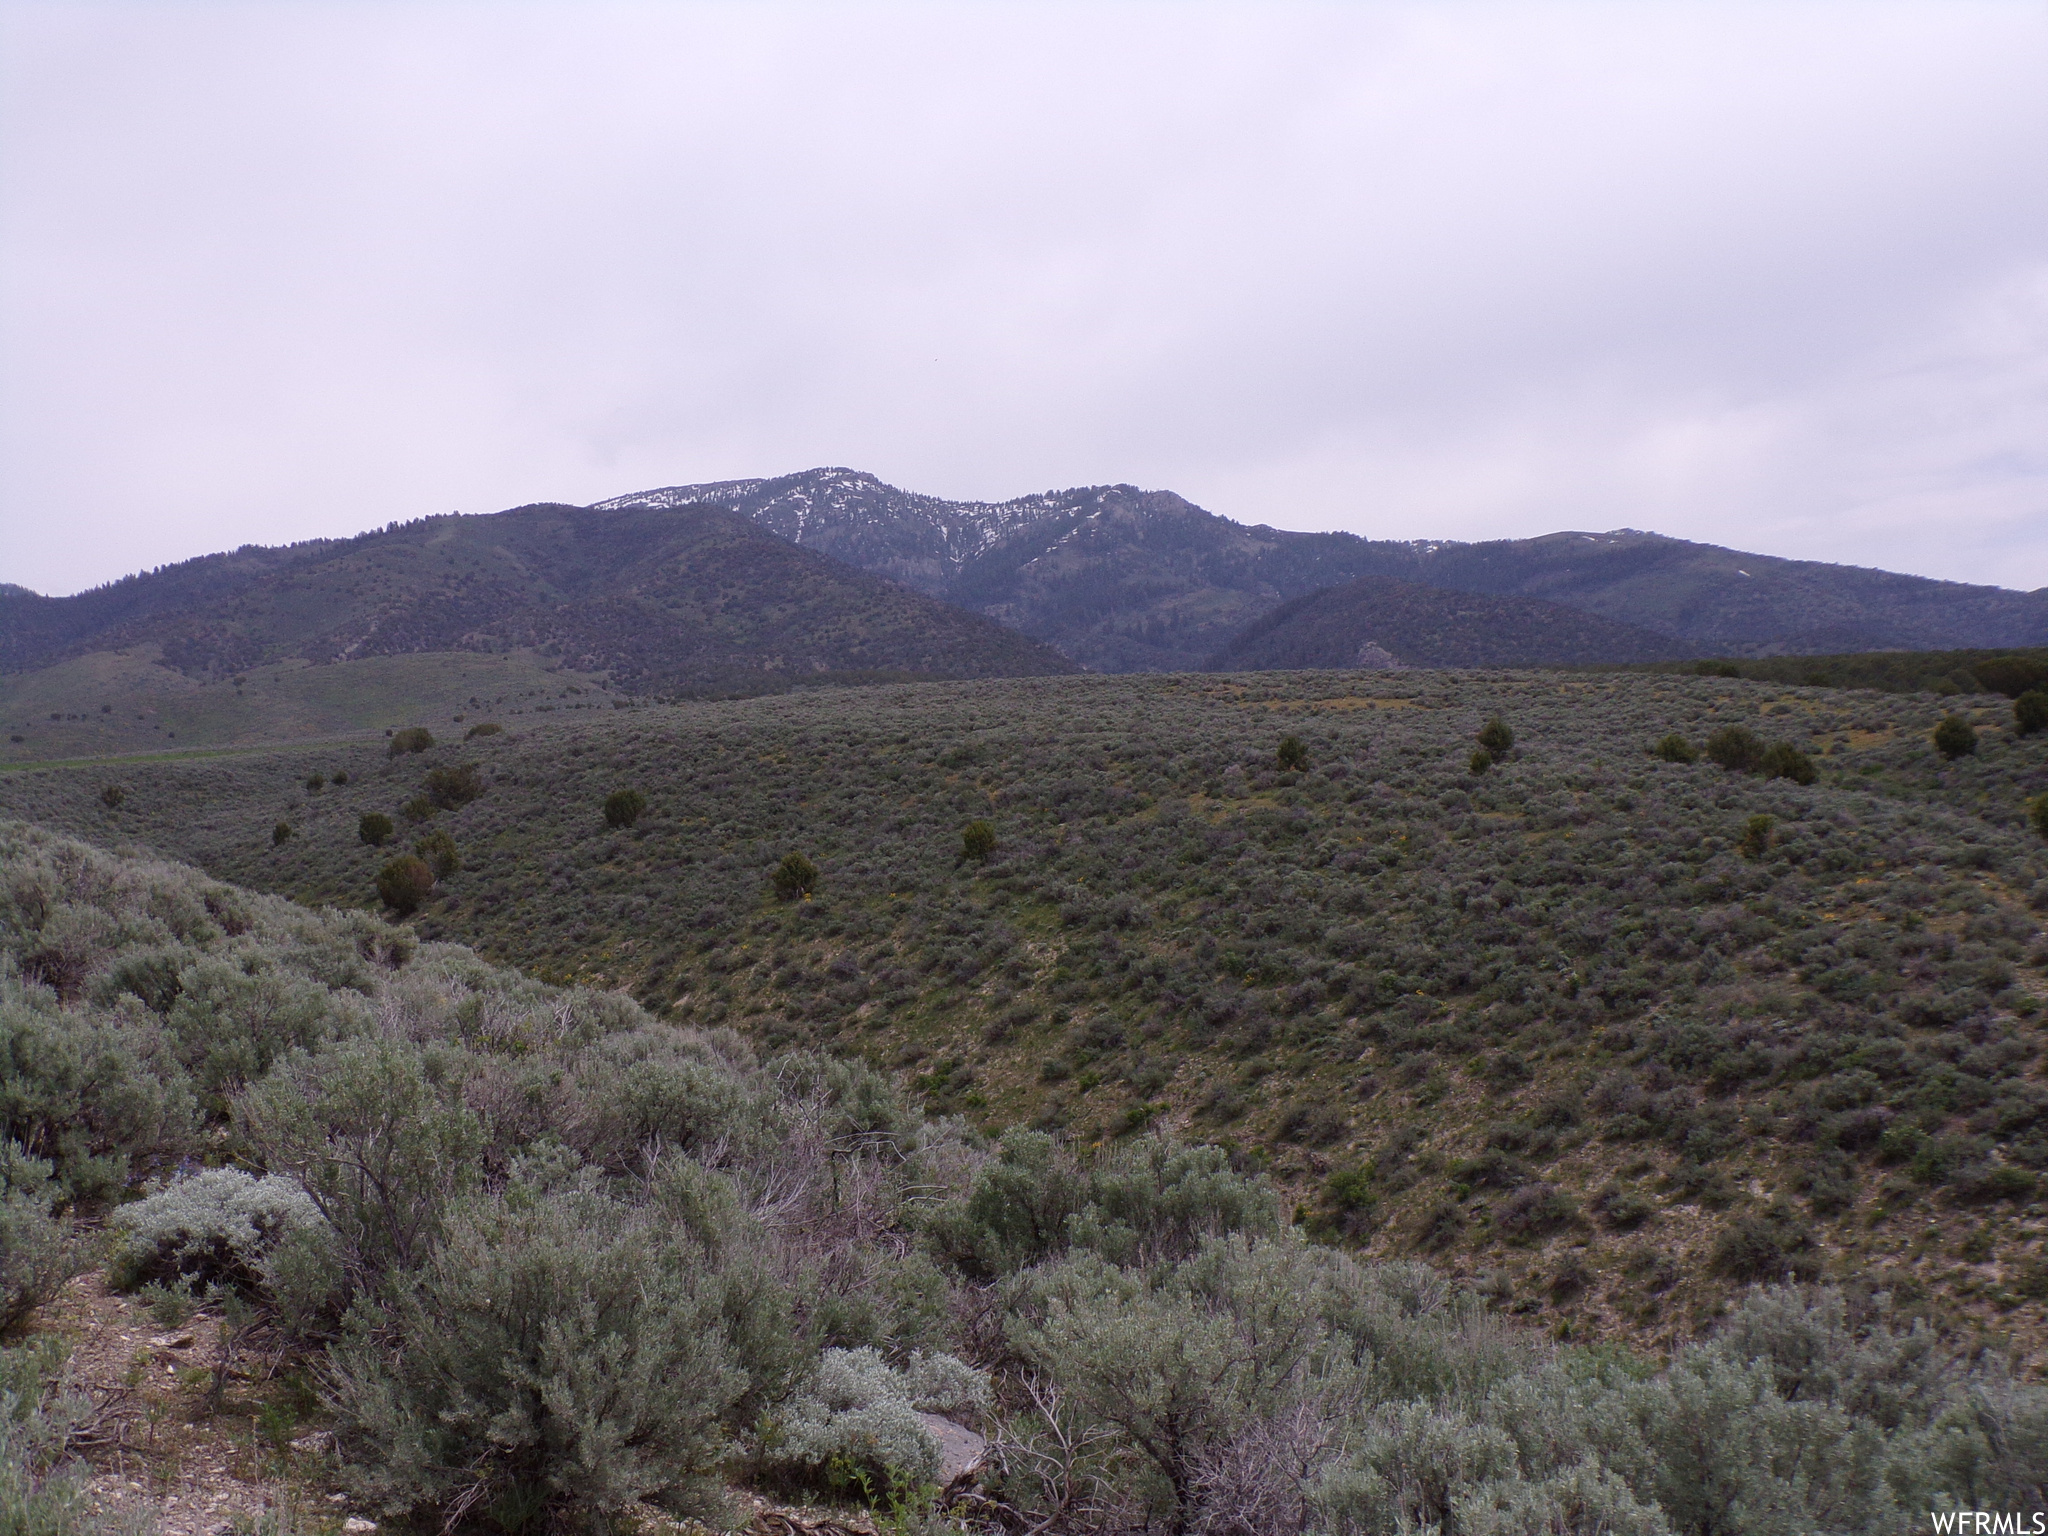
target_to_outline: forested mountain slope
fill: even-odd
[[[1000,503],[955,502],[904,492],[854,469],[824,468],[777,478],[673,487],[612,499],[604,508],[718,505],[738,510],[779,535],[918,586],[1045,640],[1098,671],[1193,670],[1243,626],[1290,599],[1369,574],[1481,595],[1539,597],[1707,650],[1732,654],[2048,644],[2048,592],[2023,593],[1819,562],[1786,560],[1628,530],[1466,544],[1434,540],[1374,541],[1343,533],[1304,533],[1236,523],[1169,493],[1119,485],[1053,491]]]
[[[416,838],[459,861],[424,898],[419,925],[546,975],[623,984],[668,1019],[739,1028],[758,1043],[854,1053],[907,1077],[933,1108],[1110,1143],[1154,1125],[1221,1140],[1280,1174],[1315,1225],[1385,1255],[1425,1252],[1562,1327],[1669,1338],[1760,1275],[1863,1276],[2039,1339],[2048,1295],[2048,1096],[2042,1023],[2048,847],[2025,821],[2029,799],[2048,791],[2048,736],[2015,737],[2005,699],[1962,700],[1981,728],[1975,753],[1947,762],[1928,742],[1945,702],[1701,678],[1413,672],[1015,681],[893,687],[516,719],[500,734],[396,756],[370,746],[0,777],[0,809],[106,841],[148,844],[250,884],[313,900],[374,905],[377,871]],[[1811,756],[1813,783],[1663,759],[1650,748],[1674,732],[1695,748],[1730,726]],[[1499,715],[1517,739],[1487,772],[1473,771],[1474,733]],[[775,872],[795,852],[816,870],[808,898],[779,900]],[[397,823],[395,847],[359,840],[369,814]],[[641,813],[608,825],[607,797],[639,794]],[[963,850],[963,828],[991,824],[985,861]],[[1302,742],[1305,770],[1276,765],[1286,737]]]
[[[67,599],[0,597],[7,670],[27,670],[72,654],[156,645],[167,666],[213,678],[289,657],[329,663],[367,656],[532,647],[636,691],[725,686],[821,672],[892,671],[962,676],[1069,671],[1072,666],[1046,648],[970,614],[762,533],[748,521],[715,508],[605,513],[541,504],[485,517],[434,517],[357,538],[208,558]]]
[[[1627,663],[1691,655],[1692,647],[1666,636],[1537,599],[1461,593],[1382,577],[1366,577],[1292,600],[1243,629],[1205,664],[1209,671],[1289,670],[1360,667],[1560,667],[1600,662]]]

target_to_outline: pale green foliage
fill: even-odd
[[[916,1379],[891,1367],[877,1349],[865,1348],[823,1350],[812,1378],[791,1402],[786,1417],[776,1424],[768,1446],[768,1466],[805,1478],[845,1480],[856,1468],[867,1475],[872,1486],[887,1486],[891,1481],[930,1482],[939,1474],[939,1446],[918,1416],[927,1401],[919,1399]],[[962,1384],[953,1378],[968,1368],[946,1356],[946,1366],[936,1368],[950,1398]]]
[[[387,1514],[484,1508],[574,1509],[615,1515],[637,1500],[676,1496],[715,1471],[729,1444],[720,1418],[746,1389],[746,1375],[731,1360],[702,1249],[650,1216],[591,1190],[485,1199],[463,1205],[381,1327],[364,1320],[331,1351],[338,1441],[357,1492]]]
[[[1234,1231],[1272,1231],[1277,1223],[1277,1206],[1270,1189],[1231,1170],[1221,1149],[1190,1147],[1152,1136],[1120,1148],[1087,1167],[1045,1133],[1016,1130],[1002,1136],[996,1158],[981,1165],[965,1198],[938,1210],[929,1223],[935,1247],[978,1276],[1004,1275],[1075,1246],[1096,1250],[1119,1264],[1187,1257],[1204,1238]]]
[[[342,1261],[355,1285],[373,1285],[391,1269],[411,1269],[427,1258],[449,1201],[474,1179],[483,1133],[477,1118],[459,1099],[447,1073],[453,1063],[417,1046],[383,1037],[350,1041],[318,1057],[295,1056],[236,1100],[235,1128],[270,1168],[295,1175],[335,1233]]]
[[[51,1299],[83,1265],[82,1253],[63,1220],[52,1210],[51,1165],[27,1156],[16,1142],[0,1142],[0,1335],[12,1330],[39,1306]]]
[[[1012,1344],[1027,1361],[1064,1388],[1087,1417],[1114,1427],[1137,1453],[1131,1475],[1142,1480],[1150,1502],[1180,1529],[1197,1516],[1206,1465],[1227,1452],[1233,1438],[1306,1402],[1338,1415],[1364,1391],[1365,1380],[1349,1346],[1334,1335],[1317,1303],[1329,1260],[1294,1239],[1249,1239],[1239,1236],[1213,1240],[1191,1262],[1151,1280],[1084,1253],[1034,1275],[1024,1307],[1010,1324]]]
[[[0,1530],[11,1536],[71,1536],[89,1529],[81,1480],[66,1460],[71,1438],[91,1407],[75,1389],[66,1368],[68,1345],[45,1335],[15,1348],[0,1349]]]
[[[135,1155],[185,1145],[195,1116],[192,1096],[160,1022],[132,997],[119,999],[108,1012],[60,1008],[47,993],[9,996],[0,988],[0,1133],[18,1139],[28,1151],[51,1162],[56,1178],[70,1195],[101,1199],[125,1184]]]
[[[144,1199],[115,1209],[111,1220],[123,1232],[116,1271],[123,1284],[179,1278],[202,1284],[224,1284],[246,1289],[258,1284],[270,1253],[291,1234],[323,1224],[319,1211],[296,1179],[275,1173],[258,1178],[240,1169],[222,1167],[179,1178]]]

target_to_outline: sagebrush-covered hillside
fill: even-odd
[[[1275,1171],[1316,1228],[1383,1255],[1425,1253],[1562,1329],[1672,1339],[1758,1277],[1863,1276],[2034,1338],[2044,1329],[2048,1098],[2042,1020],[2048,850],[2025,810],[2048,786],[2048,736],[2015,736],[2005,699],[1966,699],[1978,749],[1949,762],[1929,742],[1950,701],[1696,678],[1403,673],[1026,680],[618,710],[596,717],[508,716],[505,732],[395,756],[363,746],[0,778],[0,807],[104,841],[144,843],[302,900],[376,907],[378,870],[414,847],[443,866],[416,923],[546,976],[626,986],[661,1018],[740,1031],[765,1049],[825,1049],[899,1075],[933,1110],[1110,1145],[1158,1126],[1221,1143]],[[1667,735],[1696,750],[1731,728],[1810,764],[1812,783],[1657,756]],[[1475,736],[1497,716],[1515,739],[1485,771],[1474,772]],[[608,824],[607,798],[637,793],[638,819]],[[983,820],[994,840],[984,859],[969,855],[962,833]],[[389,817],[391,841],[365,845],[363,816]],[[1305,768],[1278,766],[1286,738],[1300,740]]]
[[[1,1381],[0,1516],[48,1536],[137,1530],[158,1497],[197,1502],[180,1446],[277,1447],[269,1529],[324,1528],[361,1513],[408,1528],[505,1533],[688,1520],[737,1530],[761,1499],[861,1506],[894,1529],[1084,1533],[1243,1530],[1286,1536],[1508,1536],[1542,1530],[1656,1536],[1775,1531],[1881,1535],[1930,1510],[2031,1507],[2048,1464],[2048,1390],[2009,1354],[1930,1328],[1913,1301],[1852,1288],[1762,1287],[1666,1356],[1561,1344],[1419,1262],[1369,1263],[1303,1238],[1266,1181],[1220,1152],[1152,1134],[1097,1148],[1020,1130],[990,1145],[957,1120],[929,1120],[865,1066],[807,1051],[764,1053],[731,1030],[674,1026],[618,994],[545,986],[358,912],[315,912],[184,869],[0,822],[0,1132]],[[92,1263],[188,1333],[159,1336],[98,1402],[81,1393],[43,1311],[69,1275]],[[143,1380],[205,1327],[214,1365],[151,1387],[149,1414],[129,1411]]]

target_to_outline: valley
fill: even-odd
[[[460,855],[414,923],[554,982],[628,989],[659,1018],[862,1059],[979,1127],[1038,1126],[1105,1148],[1155,1129],[1221,1145],[1282,1181],[1310,1228],[1379,1256],[1423,1254],[1565,1332],[1675,1342],[1748,1281],[1786,1273],[1881,1285],[2013,1336],[2048,1340],[2048,1081],[2043,1081],[2048,845],[2026,825],[2026,804],[2048,789],[2048,741],[2013,735],[2006,700],[1853,693],[1698,677],[1412,672],[1045,679],[889,686],[517,718],[500,733],[392,756],[381,739],[215,759],[19,772],[0,778],[0,813],[195,862],[218,876],[315,904],[376,908],[376,871],[419,836],[445,832]],[[1696,744],[1732,725],[1811,754],[1814,783],[1659,760],[1650,747],[1674,731]],[[429,771],[469,763],[484,792],[450,811],[419,797]],[[1930,729],[1959,702],[1978,730],[1978,751],[1950,764],[1928,745]],[[1514,746],[1483,773],[1468,763],[1479,727],[1498,716]],[[780,900],[770,876],[794,852],[816,869],[808,897]],[[646,806],[630,826],[607,826],[604,800],[636,790]],[[376,811],[400,829],[392,847],[365,846],[357,823]],[[984,861],[962,853],[962,828],[983,819],[996,838]],[[1282,770],[1275,753],[1293,736],[1308,766]]]

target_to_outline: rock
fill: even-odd
[[[351,1516],[343,1522],[342,1529],[346,1536],[367,1536],[378,1529],[376,1522],[357,1516]]]
[[[293,1439],[289,1444],[293,1451],[311,1455],[324,1454],[332,1447],[333,1433],[327,1430],[316,1430]]]
[[[977,1470],[986,1456],[987,1442],[984,1437],[943,1416],[929,1413],[920,1413],[918,1417],[927,1431],[939,1442],[941,1460],[939,1480],[941,1488],[948,1488]]]
[[[168,1335],[157,1336],[150,1340],[152,1347],[163,1349],[187,1349],[195,1344],[195,1336],[190,1333],[176,1336]]]

